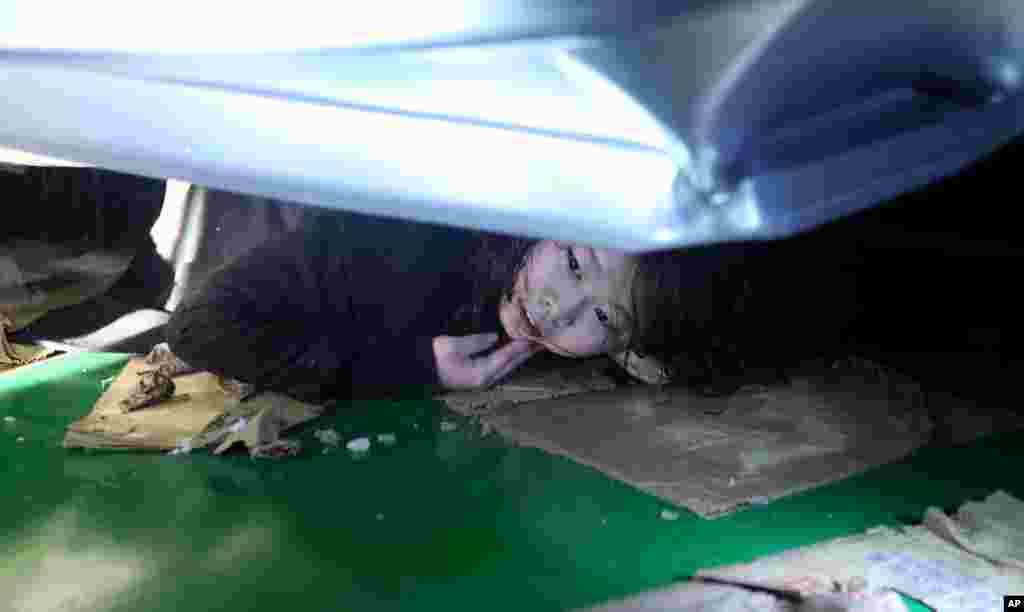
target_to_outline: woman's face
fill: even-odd
[[[600,249],[542,240],[532,247],[521,270],[517,274],[512,293],[503,300],[499,314],[504,330],[513,338],[530,338],[544,345],[551,351],[564,356],[585,357],[618,350],[624,346],[633,320],[630,297],[636,261],[633,257],[618,251]]]

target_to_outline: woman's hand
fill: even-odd
[[[440,382],[448,389],[467,389],[486,388],[498,382],[543,348],[539,345],[523,339],[517,339],[487,355],[477,356],[493,346],[499,337],[496,333],[463,336],[438,336],[433,339],[433,348]]]

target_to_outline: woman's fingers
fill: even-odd
[[[482,368],[484,385],[488,386],[502,379],[543,348],[526,340],[518,339],[513,341],[489,355],[479,360],[477,367]]]
[[[532,356],[544,348],[540,345],[523,339],[517,339],[485,356],[473,357],[493,346],[498,338],[497,334],[489,333],[458,337],[440,336],[434,338],[434,351],[439,379],[444,386],[454,389],[485,388],[502,379]]]
[[[486,350],[495,344],[498,338],[497,333],[486,333],[451,338],[454,351],[459,355],[466,358]]]

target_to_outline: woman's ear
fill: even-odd
[[[625,370],[628,374],[645,383],[655,385],[663,385],[669,383],[671,379],[669,368],[655,357],[646,355],[642,356],[633,350],[624,350],[616,352],[609,353],[609,357]]]

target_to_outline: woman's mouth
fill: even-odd
[[[515,324],[519,333],[522,337],[531,341],[538,345],[543,347],[550,351],[563,356],[572,356],[547,340],[534,323],[521,298],[515,298],[515,306],[519,312],[518,320]]]

